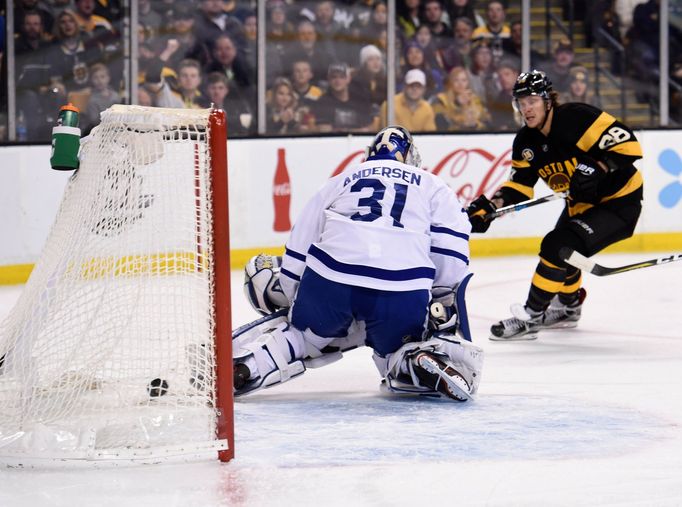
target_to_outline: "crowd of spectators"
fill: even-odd
[[[139,71],[137,97],[124,97],[123,12],[122,0],[15,0],[16,105],[22,135],[32,140],[47,141],[60,105],[68,101],[81,107],[84,131],[97,124],[100,112],[112,104],[126,100],[145,105],[186,108],[206,107],[212,103],[228,110],[228,134],[235,137],[257,133],[257,0],[137,0]],[[267,0],[265,18],[266,134],[372,131],[387,123],[387,42],[388,12],[386,0]],[[396,0],[397,18],[396,96],[392,97],[396,121],[416,131],[514,130],[518,127],[511,104],[511,88],[521,70],[522,26],[519,19],[508,19],[506,0]],[[648,0],[635,6],[631,25],[625,33],[614,0],[600,0],[591,5],[575,0],[575,7],[586,19],[587,44],[605,44],[602,29],[627,46],[637,73],[648,76],[657,65],[658,49],[657,0]],[[531,67],[544,69],[565,101],[580,100],[596,104],[587,69],[575,63],[573,45],[569,39],[557,41],[548,56],[531,50]],[[682,52],[671,45],[673,77],[682,81]],[[614,56],[612,71],[622,72]]]

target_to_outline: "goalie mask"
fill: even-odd
[[[378,132],[371,145],[367,147],[365,160],[394,160],[421,168],[421,158],[417,149],[414,144],[412,136],[408,130],[400,126],[389,126]]]

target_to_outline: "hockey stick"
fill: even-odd
[[[495,212],[484,215],[485,218],[489,219],[493,219],[512,212],[519,211],[523,209],[559,199],[566,198],[568,194],[564,192],[562,193],[554,193],[538,198],[532,199],[518,203],[498,208]]]
[[[588,272],[597,276],[604,276],[616,274],[634,270],[682,260],[682,254],[674,254],[632,264],[611,268],[600,265],[570,248],[565,247],[560,249],[560,257],[569,264],[575,267]]]

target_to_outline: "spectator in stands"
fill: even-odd
[[[249,100],[250,105],[255,108],[256,100],[256,70],[250,67],[244,59],[239,53],[235,42],[229,34],[223,33],[214,40],[211,52],[212,60],[205,69],[206,73],[215,72],[221,72],[227,77],[229,86],[234,89],[239,89],[245,99]]]
[[[90,77],[92,86],[92,90],[84,116],[82,123],[83,132],[87,133],[90,129],[98,124],[100,120],[100,113],[114,104],[121,103],[121,98],[117,91],[110,86],[111,80],[109,70],[106,65],[99,63],[95,63],[90,69]]]
[[[199,11],[196,17],[195,33],[201,42],[210,47],[213,41],[223,34],[229,34],[240,48],[243,43],[243,28],[241,23],[236,17],[226,14],[223,10],[222,0],[199,0]]]
[[[495,87],[488,97],[487,102],[487,107],[491,115],[492,128],[496,130],[507,131],[517,130],[519,126],[517,122],[512,104],[513,99],[512,94],[513,87],[520,72],[519,68],[514,60],[502,60],[499,65],[495,73],[494,83]]]
[[[257,63],[258,53],[257,40],[258,30],[256,13],[254,11],[250,11],[244,14],[243,22],[244,40],[244,44],[242,51],[244,58],[250,68],[257,69]]]
[[[423,24],[427,26],[431,31],[436,48],[440,49],[448,45],[454,35],[451,28],[444,20],[444,15],[443,6],[441,0],[425,0],[423,4]]]
[[[54,26],[54,17],[52,12],[40,4],[39,0],[20,0],[15,2],[14,15],[14,33],[20,33],[21,31],[24,18],[26,12],[37,12],[41,18],[43,28],[46,34],[52,33]]]
[[[426,76],[426,92],[425,96],[428,100],[434,94],[440,92],[443,88],[443,74],[440,69],[431,67],[426,60],[422,49],[418,44],[411,42],[406,46],[405,53],[405,61],[400,71],[400,75],[404,76],[409,70],[416,69],[422,70]]]
[[[411,42],[418,44],[423,50],[425,59],[431,67],[441,69],[443,66],[439,49],[436,46],[431,31],[427,25],[421,25],[417,30]]]
[[[286,6],[283,0],[277,0],[268,2],[268,19],[266,25],[266,82],[269,83],[273,82],[275,78],[286,73],[287,53],[290,51],[295,39],[295,29],[291,22],[287,19]]]
[[[205,66],[210,60],[210,53],[207,45],[204,44],[196,34],[195,27],[195,20],[193,10],[189,4],[179,4],[173,9],[167,35],[160,40],[160,50],[159,57],[168,67],[176,69],[181,61],[188,58],[198,61]]]
[[[629,59],[633,76],[638,82],[637,98],[641,102],[648,102],[657,101],[660,78],[659,68],[660,64],[660,25],[659,18],[660,0],[649,0],[637,5],[634,9],[631,28],[627,32]],[[671,57],[671,62],[677,62],[677,57],[682,51],[682,32],[673,24],[669,24],[668,52]],[[671,75],[675,72],[674,66],[671,70]]]
[[[373,123],[373,117],[369,114],[370,108],[369,102],[365,96],[352,96],[349,89],[350,77],[349,70],[346,64],[336,63],[329,66],[328,75],[329,89],[315,104],[313,110],[316,120],[317,127],[320,132],[370,131]]]
[[[117,32],[120,31],[116,26],[120,24],[120,20],[123,18],[124,12],[123,0],[96,0],[95,5],[94,14],[103,18],[111,22]]]
[[[25,10],[23,14],[23,20],[19,34],[15,41],[16,96],[18,112],[23,114],[27,121],[27,135],[29,140],[42,141],[49,139],[51,125],[48,123],[47,116],[55,117],[57,104],[66,100],[64,87],[58,88],[56,95],[49,85],[51,67],[49,49],[50,45],[45,39],[45,33],[43,29],[43,18],[38,11]]]
[[[398,14],[397,24],[400,30],[403,41],[407,40],[413,37],[417,28],[421,25],[420,10],[420,0],[397,0],[396,4],[397,16]]]
[[[114,29],[110,21],[103,17],[95,14],[95,0],[75,0],[75,13],[80,29],[88,34],[95,36],[99,33],[106,32],[113,35]]]
[[[454,30],[455,20],[459,18],[465,18],[470,20],[472,28],[473,27],[483,26],[485,23],[484,19],[475,11],[475,0],[448,0],[446,3],[446,11]]]
[[[294,133],[299,130],[298,99],[296,94],[290,81],[283,77],[276,79],[271,91],[269,99],[266,105],[266,129],[269,134],[277,134],[281,135]]]
[[[494,72],[492,52],[488,44],[484,41],[479,41],[474,43],[471,53],[471,58],[470,77],[472,90],[486,103],[490,91],[493,87],[493,76]]]
[[[622,43],[621,30],[621,21],[615,5],[616,0],[598,0],[587,10],[584,25],[585,41],[586,47],[592,47],[595,42],[599,42],[604,47],[610,47],[603,44],[603,37],[600,33],[601,28],[617,41]]]
[[[353,30],[354,38],[361,46],[370,45],[378,46],[379,42],[379,36],[383,31],[387,30],[388,22],[388,9],[385,0],[373,0],[371,3],[371,9],[369,17],[363,22],[364,17],[359,19],[354,23]]]
[[[562,38],[556,44],[553,53],[553,60],[547,68],[546,73],[553,85],[553,89],[559,93],[564,93],[568,92],[571,79],[570,70],[574,65],[574,53],[572,43],[566,38]]]
[[[559,95],[560,103],[579,102],[589,104],[597,107],[601,107],[597,99],[589,86],[589,78],[587,68],[580,66],[575,66],[570,69],[570,80],[569,89],[566,93]]]
[[[255,133],[255,119],[251,108],[247,101],[242,99],[238,90],[230,89],[227,78],[224,74],[217,72],[212,72],[207,77],[206,95],[209,102],[217,108],[226,111],[227,125],[227,135],[230,137],[238,137],[247,135],[251,135]]]
[[[103,59],[99,46],[93,39],[85,38],[79,27],[76,16],[72,10],[65,9],[58,16],[55,23],[55,39],[51,50],[49,59],[51,67],[50,76],[55,87],[62,87],[67,94],[68,99],[82,109],[86,108],[89,91],[89,66]]]
[[[309,62],[305,59],[294,61],[292,65],[291,79],[294,90],[302,101],[315,101],[319,99],[323,93],[321,88],[311,83],[313,76],[311,67]]]
[[[304,59],[310,62],[313,73],[313,82],[316,84],[324,84],[327,76],[327,69],[332,58],[322,47],[317,46],[317,35],[313,23],[308,20],[304,19],[297,24],[297,38],[294,44],[285,55],[285,64],[289,65],[289,62]]]
[[[350,95],[355,96],[365,95],[368,99],[373,109],[367,113],[376,116],[382,103],[387,99],[387,77],[382,53],[375,45],[367,45],[362,48],[360,52],[360,65],[358,69],[352,73],[352,78],[350,86]]]
[[[439,131],[462,131],[479,130],[487,128],[490,123],[490,114],[479,97],[472,90],[468,71],[463,67],[454,67],[449,73],[447,90],[439,94],[432,99],[432,105],[435,115],[436,126]]]
[[[138,22],[148,28],[152,37],[159,36],[163,22],[163,19],[160,13],[152,8],[151,0],[138,0]]]
[[[178,80],[177,85],[178,89],[176,93],[181,100],[184,108],[191,109],[198,109],[208,107],[209,104],[205,96],[202,94],[200,89],[202,80],[201,67],[198,61],[190,59],[186,59],[181,61],[178,67]]]
[[[169,83],[168,78],[163,75],[164,66],[162,61],[157,58],[152,58],[147,64],[145,69],[144,82],[140,88],[141,92],[138,95],[138,100],[156,107],[179,108],[183,108],[184,104],[180,96],[174,92]]]
[[[436,130],[436,126],[434,116],[434,112],[430,104],[424,99],[424,95],[426,88],[426,77],[422,70],[416,69],[412,69],[405,74],[403,91],[395,96],[394,100],[395,118],[395,124],[401,125],[411,132],[430,132]],[[381,107],[380,114],[375,125],[374,130],[387,126],[387,103],[385,100]]]
[[[485,15],[485,25],[476,28],[471,38],[476,41],[482,39],[488,41],[493,54],[495,64],[503,57],[502,41],[511,37],[511,28],[506,22],[506,14],[505,7],[502,1],[498,0],[492,0],[487,3]]]
[[[454,20],[454,37],[451,43],[440,51],[443,69],[448,72],[453,68],[459,66],[471,67],[471,53],[472,45],[471,38],[474,29],[474,25],[468,17],[461,17]]]
[[[343,40],[339,36],[342,31],[342,26],[338,23],[334,21],[335,7],[334,1],[330,0],[322,0],[316,2],[314,8],[315,17],[314,24],[317,35],[317,46],[330,55],[333,60],[350,61],[348,52]]]
[[[520,20],[515,20],[511,22],[510,29],[510,37],[502,40],[502,46],[504,57],[506,60],[515,59],[518,63],[520,69],[521,66],[523,48],[522,43],[522,24]],[[544,59],[542,55],[531,47],[530,54],[530,62],[531,68],[536,68],[543,67]]]

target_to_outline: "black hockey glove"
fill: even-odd
[[[472,226],[472,232],[477,233],[483,233],[487,231],[491,223],[494,218],[486,218],[486,215],[496,211],[496,207],[485,195],[481,195],[473,201],[467,209],[467,213],[469,217],[469,220]]]
[[[575,201],[590,203],[595,203],[599,201],[599,185],[606,176],[606,173],[596,162],[588,160],[579,160],[574,173],[570,181],[569,191],[571,198]]]

